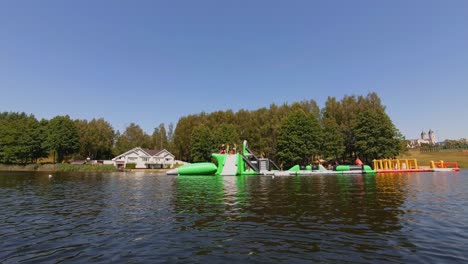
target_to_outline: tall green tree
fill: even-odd
[[[18,141],[20,145],[26,146],[23,149],[22,155],[19,157],[22,163],[32,162],[36,162],[40,158],[48,157],[48,151],[47,147],[45,143],[47,136],[46,132],[47,126],[47,122],[43,121],[39,122],[33,115],[29,115],[26,120],[25,127],[24,125],[22,135]]]
[[[359,150],[356,144],[357,137],[355,128],[356,128],[355,124],[362,117],[361,113],[367,111],[379,113],[385,113],[385,108],[382,104],[380,99],[376,93],[372,92],[365,96],[345,96],[341,101],[337,101],[334,97],[329,97],[325,105],[324,109],[322,109],[322,115],[324,120],[333,119],[339,127],[339,131],[342,133],[344,141],[343,140],[344,148],[342,159],[347,160],[355,159],[356,154]],[[325,151],[329,151],[326,148]]]
[[[331,158],[338,159],[342,158],[345,150],[343,133],[341,132],[340,128],[336,122],[333,118],[326,117],[322,120],[323,128],[323,133],[321,151],[322,155],[326,158]]]
[[[36,161],[38,158],[47,156],[47,151],[43,144],[44,138],[40,122],[32,115],[28,115],[24,113],[5,112],[0,114],[0,163],[27,163]]]
[[[222,144],[240,144],[241,141],[234,125],[232,124],[223,123],[216,127],[213,132],[213,138],[214,144],[215,146],[219,146]]]
[[[258,143],[260,139],[261,135],[259,133],[258,125],[254,117],[254,113],[243,109],[240,109],[235,115],[235,125],[237,128],[238,133],[241,140],[247,139],[249,142],[249,147],[254,150],[260,151]]]
[[[353,157],[354,153],[356,152],[355,139],[355,135],[353,129],[353,124],[355,121],[360,110],[357,100],[356,96],[345,96],[341,101],[341,110],[339,114],[341,119],[340,128],[343,133],[345,146],[345,154],[344,159],[348,159]]]
[[[83,120],[76,120],[75,122],[77,126],[79,131],[80,141],[80,156],[84,158],[99,159],[106,159],[111,158],[115,134],[114,130],[110,124],[102,118],[97,119],[92,119],[91,121]]]
[[[155,128],[151,137],[152,145],[154,149],[160,149],[160,150],[164,149],[168,149],[169,143],[168,139],[168,135],[167,135],[164,123],[162,123],[156,128]]]
[[[357,118],[353,126],[353,129],[355,137],[356,155],[363,159],[368,163],[374,159],[391,158],[395,158],[399,153],[403,139],[399,138],[399,133],[388,116],[383,111],[379,110],[375,111],[371,110],[366,110],[359,113]]]
[[[57,116],[49,121],[47,137],[46,141],[49,148],[54,151],[54,161],[57,156],[57,162],[61,163],[66,155],[74,154],[78,152],[80,147],[79,142],[79,138],[78,129],[75,124],[68,115],[64,116]]]
[[[191,154],[192,144],[192,139],[191,135],[194,128],[202,124],[200,115],[190,115],[185,117],[180,118],[177,124],[174,134],[174,146],[175,156],[182,160],[188,161],[192,160]]]
[[[115,144],[114,151],[114,155],[118,155],[123,153],[133,148],[138,147],[147,148],[151,148],[151,140],[150,136],[145,133],[140,127],[140,126],[132,122],[126,129],[123,134],[118,137]]]
[[[22,114],[18,113],[12,113],[4,112],[0,114],[0,159],[2,163],[16,163],[18,154],[17,145],[17,139],[19,136],[20,131],[17,128],[18,119],[21,119]],[[23,113],[24,117],[26,115]]]
[[[80,146],[79,157],[80,159],[91,158],[90,155],[93,143],[91,137],[91,132],[89,131],[88,122],[87,120],[75,120],[75,124],[78,130],[79,136]]]
[[[41,158],[47,158],[49,155],[50,150],[47,144],[49,121],[45,119],[41,119],[38,123],[33,125],[32,132],[32,137],[35,139],[30,143],[32,143],[31,152],[32,158],[31,162],[36,162]],[[35,123],[34,120],[33,123]]]
[[[208,128],[203,125],[199,125],[193,129],[191,136],[191,156],[193,162],[205,162],[211,160],[211,155],[215,150],[215,146],[211,132]]]
[[[289,167],[296,164],[305,165],[310,163],[312,158],[319,154],[320,141],[321,137],[321,131],[318,122],[312,113],[307,114],[302,111],[295,111],[285,119],[280,129],[279,140],[278,138],[277,154],[279,161],[287,167]]]
[[[171,121],[171,123],[169,123],[168,128],[167,136],[168,142],[168,146],[167,148],[171,153],[173,150],[174,141],[173,143],[174,138],[174,125]]]

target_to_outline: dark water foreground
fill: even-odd
[[[457,173],[430,173],[357,176],[248,177],[170,176],[147,173],[81,174],[56,174],[49,178],[47,173],[0,172],[0,262],[7,263],[59,263],[111,263],[273,263],[277,262],[292,263],[468,263],[468,170]]]

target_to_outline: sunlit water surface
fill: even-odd
[[[116,173],[108,174],[57,173],[50,177],[46,173],[0,172],[0,262],[6,263],[31,262],[109,263],[114,262],[137,263],[231,263],[235,262],[262,263],[340,262],[353,263],[468,263],[468,170],[457,173],[426,173],[375,175],[273,177],[262,176],[230,177],[198,176],[169,176],[152,173]]]

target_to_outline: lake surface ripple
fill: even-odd
[[[0,263],[105,263],[114,262],[137,263],[239,263],[308,263],[312,262],[333,263],[468,263],[468,170],[455,173],[426,173],[373,175],[275,177],[257,176],[224,177],[204,176],[169,176],[152,173],[56,173],[50,178],[47,173],[0,172]]]

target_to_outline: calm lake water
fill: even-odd
[[[379,175],[271,177],[261,176],[232,177],[196,176],[169,176],[152,173],[114,173],[110,174],[56,173],[50,179],[46,173],[0,172],[0,262],[7,263],[29,262],[102,263],[116,262],[135,263],[239,263],[299,263],[306,262],[341,263],[468,263],[468,170],[457,173],[424,173]]]

